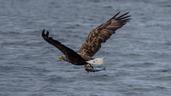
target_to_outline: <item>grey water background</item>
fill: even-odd
[[[0,0],[0,96],[171,96],[171,31],[171,0]],[[41,33],[42,29],[46,29],[50,31],[50,35],[62,42],[71,48],[78,50],[81,45],[84,41],[91,29],[99,25],[119,11],[124,12],[130,11],[132,20],[119,30],[104,44],[99,52],[94,57],[104,57],[106,70],[95,73],[89,73],[85,72],[83,67],[71,65],[65,62],[58,62],[56,57],[62,55],[62,53],[50,45],[41,38]]]

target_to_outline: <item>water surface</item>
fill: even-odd
[[[171,0],[157,0],[153,1],[145,0],[130,0],[128,1],[118,0],[45,0],[0,0],[0,96],[171,96],[171,42],[171,16]],[[101,50],[97,53],[95,57],[105,57],[105,65],[107,70],[95,73],[86,73],[82,67],[76,66],[63,62],[58,62],[56,58],[62,54],[62,53],[43,40],[40,35],[43,28],[48,29],[53,37],[59,40],[71,48],[78,50],[81,45],[87,36],[90,30],[105,21],[119,11],[125,12],[129,11],[132,16],[132,20],[115,34],[104,44]]]

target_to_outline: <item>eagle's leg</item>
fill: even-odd
[[[95,72],[94,67],[90,64],[88,63],[84,65],[85,70],[88,72]]]
[[[96,69],[90,64],[88,63],[84,65],[86,71],[89,72],[96,72],[100,71],[105,70],[105,66],[103,69]]]

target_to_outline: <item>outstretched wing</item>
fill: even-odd
[[[49,37],[49,32],[47,31],[46,33],[45,30],[42,31],[42,36],[44,39],[46,41],[54,46],[60,50],[66,57],[68,59],[70,63],[75,64],[82,63],[86,61],[78,54],[73,50],[67,47],[58,41],[53,39],[52,37]]]
[[[120,28],[127,23],[130,19],[130,15],[127,14],[130,12],[127,12],[123,14],[120,15],[120,12],[119,12],[116,14],[110,19],[104,23],[92,30],[89,34],[86,40],[82,45],[79,51],[79,54],[84,58],[92,57],[101,47],[102,42],[103,43],[110,38],[111,35],[115,33],[116,30]]]

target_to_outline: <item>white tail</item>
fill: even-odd
[[[95,59],[87,61],[87,63],[97,65],[102,65],[104,61],[102,60],[105,58],[95,58]]]

